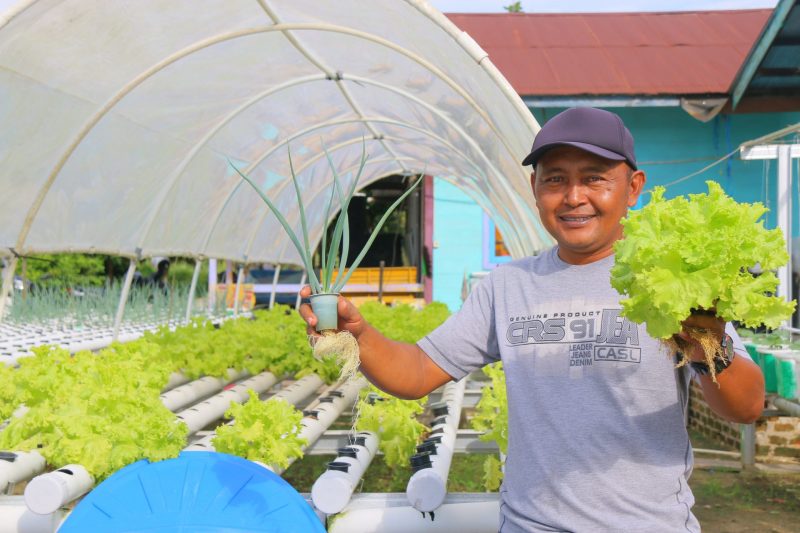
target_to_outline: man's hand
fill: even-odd
[[[764,403],[764,378],[759,368],[746,357],[734,357],[722,374],[718,374],[716,384],[707,374],[698,377],[706,401],[714,412],[726,419],[735,422],[748,424],[758,419],[761,414]],[[690,336],[687,328],[707,330],[721,343],[725,332],[725,321],[717,316],[701,312],[694,313],[682,323],[683,330],[672,337],[692,362],[706,363],[705,354],[699,342]]]
[[[388,339],[366,321],[355,306],[348,300],[340,296],[338,302],[338,329],[349,331],[358,341],[360,353],[360,370],[370,381],[383,390],[402,399],[419,399],[453,378],[439,367],[415,344],[399,342]],[[317,318],[308,304],[302,304],[299,310],[300,314],[306,322],[308,335],[315,337],[321,336],[315,329]],[[305,286],[300,292],[301,297],[306,298],[312,294],[309,286]]]
[[[682,323],[683,328],[680,332],[673,335],[673,339],[689,358],[692,362],[706,362],[705,354],[699,342],[690,336],[688,329],[703,330],[710,331],[721,344],[725,331],[725,321],[715,315],[694,313]]]
[[[359,336],[363,333],[366,327],[367,323],[356,307],[348,300],[339,295],[337,310],[338,316],[338,329],[348,331],[358,340]],[[302,304],[299,309],[300,314],[307,324],[307,335],[315,337],[319,337],[320,333],[316,331],[317,318],[309,304]],[[311,294],[311,289],[308,284],[301,289],[300,294],[301,298],[308,298]]]

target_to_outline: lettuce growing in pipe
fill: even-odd
[[[707,181],[708,193],[665,200],[663,187],[655,187],[650,203],[642,209],[631,213],[623,222],[624,238],[615,244],[615,264],[611,271],[611,284],[626,299],[620,300],[623,307],[622,315],[637,323],[645,323],[650,336],[662,339],[676,351],[680,351],[671,336],[681,330],[681,324],[693,311],[712,310],[725,321],[739,321],[749,327],[764,325],[774,329],[793,312],[796,305],[773,295],[779,282],[772,270],[786,263],[789,259],[781,229],[766,230],[761,219],[768,210],[761,204],[738,203],[726,195],[719,183]],[[712,334],[702,331],[689,331],[690,335],[702,344],[713,376],[713,359],[719,349],[719,343],[708,338]],[[747,270],[759,263],[764,273],[756,277]],[[685,355],[680,365],[687,364]]]
[[[231,166],[259,195],[275,216],[286,232],[302,260],[312,290],[311,305],[318,318],[317,329],[323,336],[314,344],[314,354],[319,358],[334,356],[342,367],[342,376],[347,377],[354,375],[360,363],[357,343],[349,332],[337,331],[338,317],[337,309],[339,293],[363,259],[390,215],[422,181],[422,174],[389,208],[380,219],[363,248],[348,268],[346,267],[349,251],[349,235],[348,206],[355,192],[367,160],[366,146],[363,142],[359,168],[351,185],[346,190],[342,187],[340,178],[328,151],[325,152],[333,177],[333,181],[325,211],[325,223],[330,216],[334,195],[339,199],[340,209],[331,238],[328,243],[326,232],[322,232],[320,277],[316,275],[312,265],[313,250],[310,245],[304,206],[290,151],[289,156],[290,169],[299,209],[302,234],[302,242],[278,208],[256,184],[229,160]],[[334,270],[337,274],[334,280]]]

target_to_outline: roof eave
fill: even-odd
[[[780,0],[770,16],[760,35],[733,81],[730,92],[732,96],[732,107],[734,110],[742,98],[757,70],[767,53],[795,3],[794,0]]]

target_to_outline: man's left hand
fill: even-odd
[[[693,313],[685,320],[682,323],[683,328],[681,332],[675,334],[673,338],[679,346],[683,348],[690,360],[696,362],[706,362],[705,354],[699,342],[691,337],[686,328],[703,329],[712,332],[715,338],[721,343],[725,332],[725,321],[721,318],[715,315]]]

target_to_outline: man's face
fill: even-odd
[[[609,160],[571,146],[558,146],[546,152],[539,160],[531,177],[533,191],[543,226],[558,242],[560,258],[572,264],[585,264],[613,254],[613,243],[622,237],[621,220],[636,202],[645,182],[644,172],[632,170],[626,162]]]

